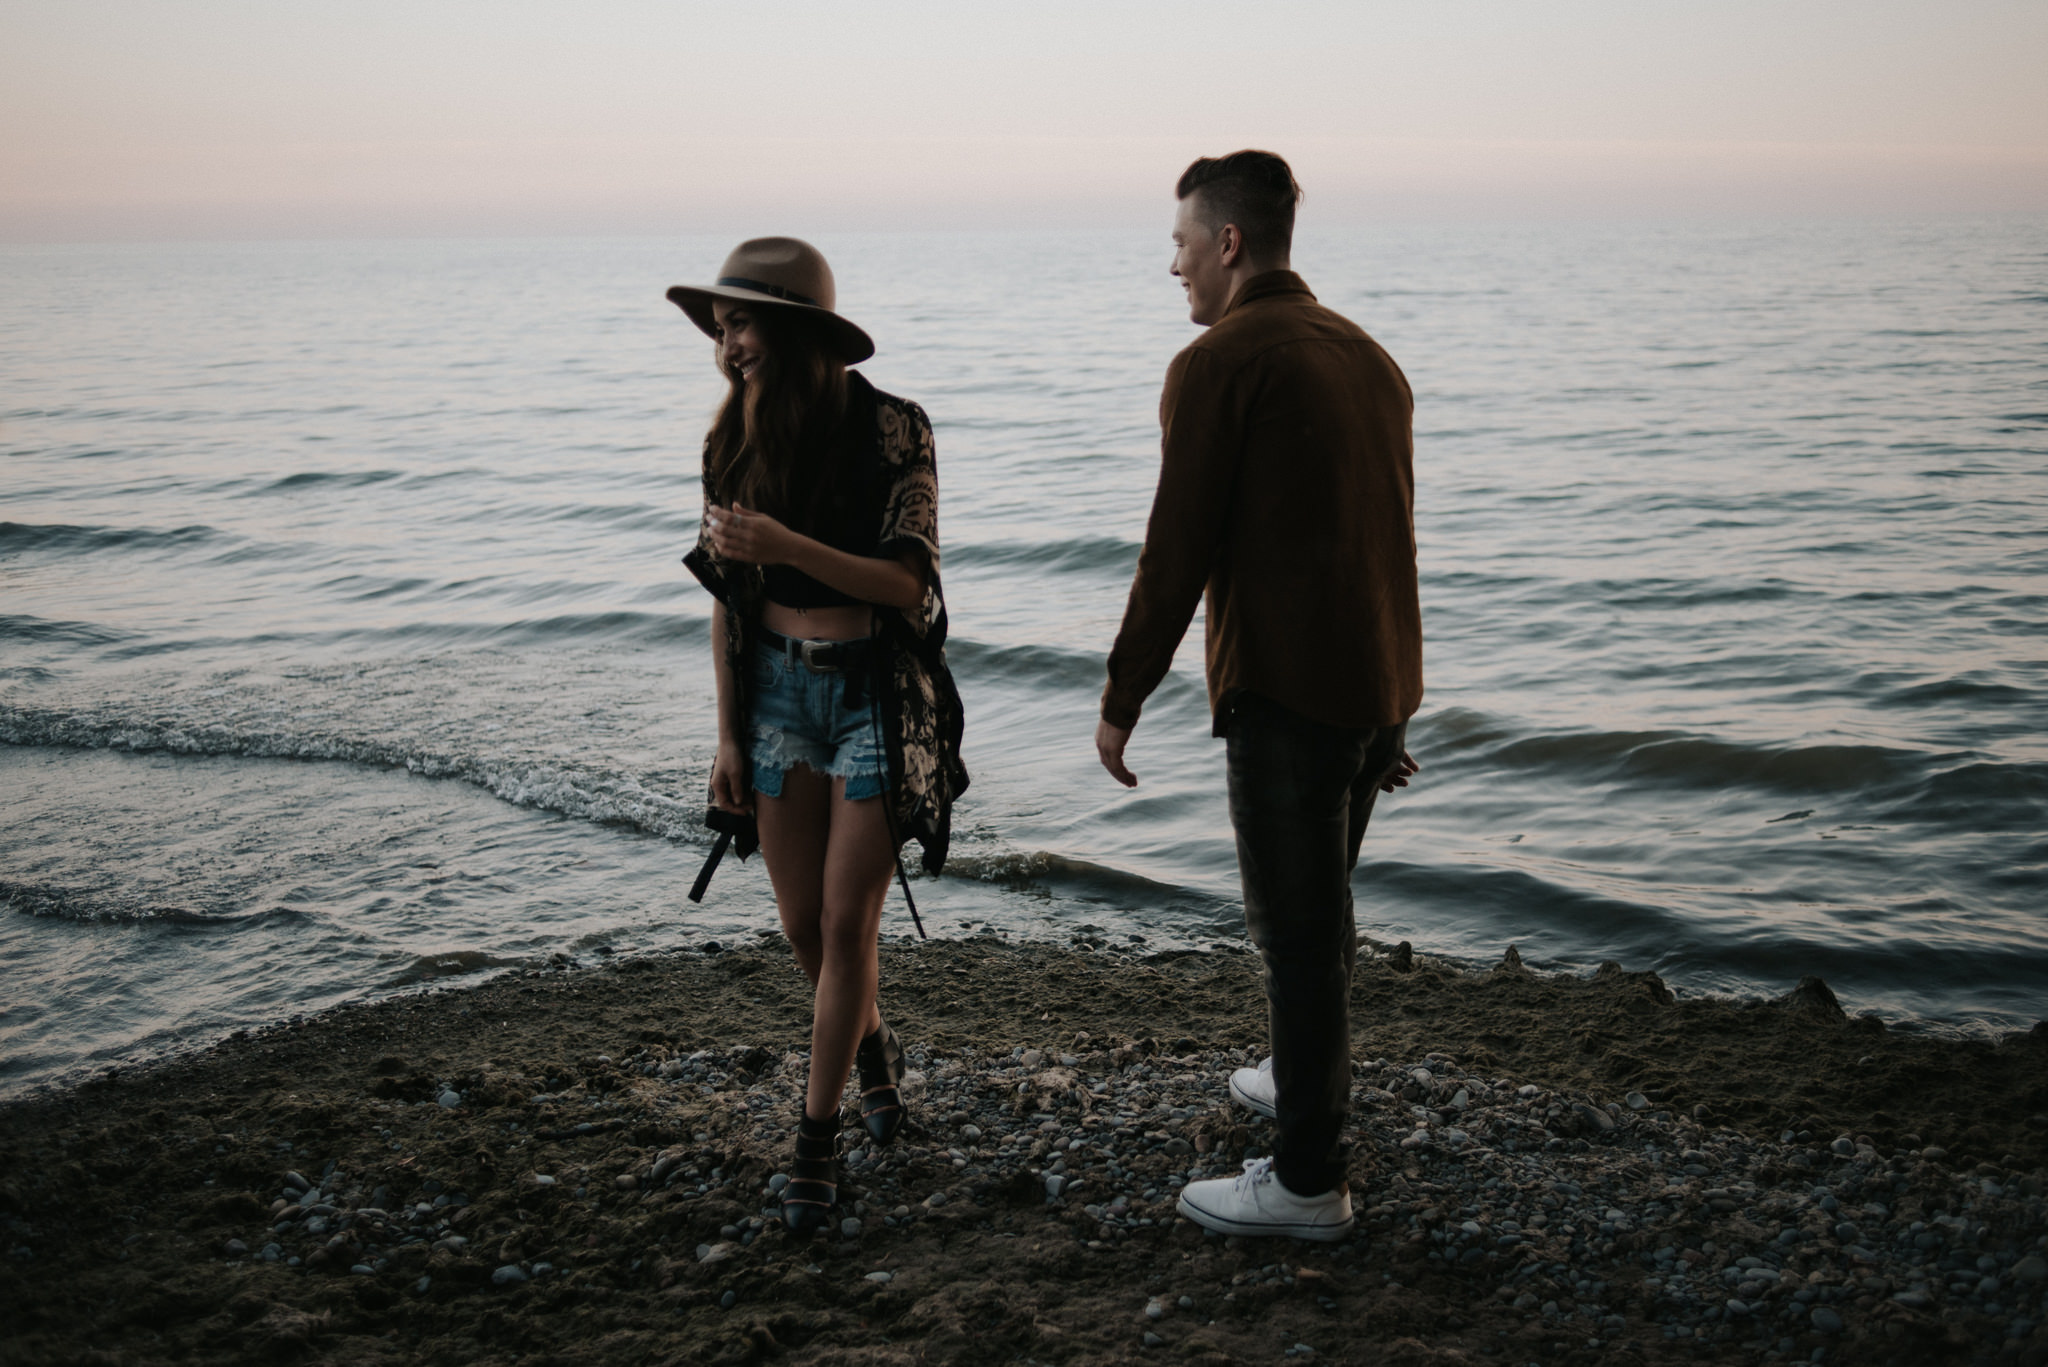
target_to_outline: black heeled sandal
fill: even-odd
[[[839,1117],[836,1113],[826,1120],[815,1120],[802,1114],[795,1139],[795,1156],[790,1166],[789,1179],[781,1195],[781,1217],[788,1231],[801,1235],[815,1232],[826,1224],[837,1199]]]
[[[861,1041],[857,1049],[856,1062],[862,1088],[861,1105],[862,1121],[875,1145],[889,1144],[908,1117],[900,1089],[906,1070],[902,1047],[893,1030],[885,1023]]]

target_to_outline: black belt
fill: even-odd
[[[781,655],[790,664],[801,663],[813,673],[843,673],[865,668],[871,659],[874,638],[867,637],[841,641],[815,641],[790,638],[761,626],[755,633],[762,646]]]

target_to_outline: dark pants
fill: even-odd
[[[1238,696],[1226,731],[1230,815],[1235,829],[1248,930],[1263,959],[1277,1100],[1276,1176],[1300,1196],[1327,1192],[1346,1178],[1340,1131],[1348,1111],[1351,1082],[1348,1005],[1356,938],[1350,879],[1381,782],[1403,754],[1406,724],[1375,728],[1337,728],[1314,722],[1256,694]]]

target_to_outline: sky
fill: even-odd
[[[489,0],[0,0],[0,241],[620,233],[891,230],[1125,225],[1154,220],[1191,157],[1259,145],[1288,156],[1323,221],[2048,212],[2048,10],[2039,0],[1423,0],[1406,3],[840,0],[829,4]]]

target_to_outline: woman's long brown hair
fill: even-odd
[[[731,386],[707,435],[708,498],[720,505],[740,504],[771,515],[798,530],[805,530],[830,492],[832,443],[846,406],[847,376],[845,364],[826,349],[824,335],[796,310],[765,305],[751,310],[752,323],[765,342],[763,358],[748,380],[720,359]]]

